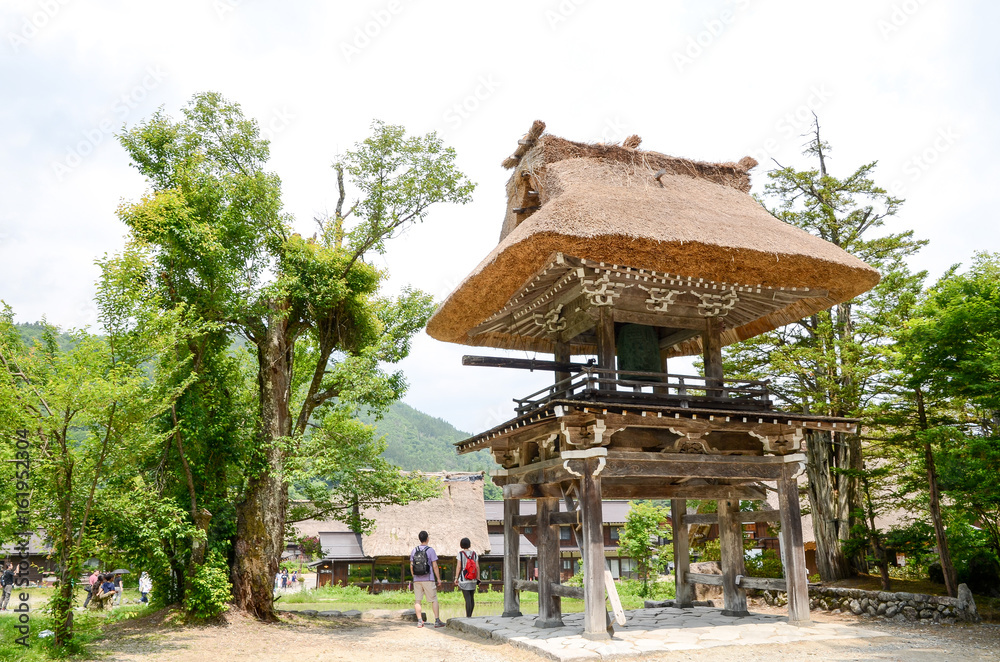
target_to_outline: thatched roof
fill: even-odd
[[[364,514],[376,522],[373,533],[361,536],[361,548],[365,557],[405,557],[418,543],[418,534],[422,529],[429,533],[429,543],[440,557],[457,556],[460,549],[460,539],[469,537],[474,551],[485,553],[490,551],[483,494],[484,478],[483,472],[471,473],[446,472],[422,475],[429,478],[438,478],[443,486],[441,496],[405,505],[389,506],[376,510],[366,510]],[[347,531],[343,523],[308,520],[295,525],[304,536]]]
[[[773,217],[749,195],[749,171],[757,162],[747,156],[738,163],[704,163],[624,146],[582,144],[542,133],[539,122],[504,165],[515,168],[508,183],[508,207],[498,245],[439,307],[427,326],[428,335],[443,341],[474,345],[552,351],[552,339],[523,337],[513,332],[469,333],[506,306],[509,300],[558,254],[610,265],[618,265],[722,283],[735,283],[772,289],[809,288],[819,295],[802,297],[725,330],[722,341],[727,344],[774,329],[867,291],[879,281],[878,272],[836,246]],[[699,337],[674,348],[674,355],[701,352]]]

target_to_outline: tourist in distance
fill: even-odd
[[[410,560],[410,567],[413,580],[415,599],[415,610],[418,627],[424,627],[421,609],[421,600],[426,596],[431,604],[435,619],[434,627],[443,627],[444,623],[439,619],[439,606],[437,598],[437,587],[441,582],[436,553],[427,543],[429,538],[427,531],[420,531],[418,537],[420,544],[411,551]]]
[[[139,591],[141,596],[140,603],[148,603],[148,595],[151,591],[152,583],[147,571],[142,571],[139,581]]]
[[[456,566],[455,581],[462,592],[465,600],[466,618],[471,617],[474,609],[475,601],[475,594],[479,581],[479,571],[478,556],[476,552],[471,550],[471,541],[467,537],[461,539],[460,544],[461,549]]]

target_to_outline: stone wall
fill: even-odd
[[[878,617],[898,621],[915,621],[922,620],[945,623],[966,622],[979,622],[980,618],[971,592],[964,583],[958,587],[958,598],[902,592],[868,591],[857,589],[815,586],[809,588],[810,608],[838,613],[850,613],[860,616]],[[781,605],[787,601],[784,592],[764,591],[764,599],[768,604]]]

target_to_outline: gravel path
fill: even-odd
[[[266,625],[240,614],[228,614],[224,624],[198,627],[178,627],[159,615],[108,627],[108,638],[99,648],[110,662],[238,661],[267,662],[345,661],[384,662],[412,659],[428,662],[457,660],[463,662],[537,662],[540,658],[526,651],[462,634],[450,629],[418,628],[412,623],[377,621],[317,621],[291,616],[283,623]],[[894,624],[814,613],[815,620],[832,621],[883,631],[890,636],[867,640],[832,641],[763,646],[723,647],[697,651],[681,651],[660,657],[645,657],[640,659],[709,662],[786,662],[811,659],[833,662],[860,660],[915,662],[1000,661],[1000,625],[957,626]]]

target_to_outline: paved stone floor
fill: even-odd
[[[786,616],[755,614],[743,618],[723,616],[718,608],[695,607],[690,609],[668,608],[653,608],[628,611],[626,627],[616,625],[613,639],[606,641],[590,641],[583,638],[583,614],[564,614],[562,628],[544,629],[533,627],[535,616],[504,618],[499,616],[449,619],[448,626],[457,630],[504,642],[562,662],[577,660],[604,660],[730,645],[766,645],[805,641],[883,637],[883,633],[835,623],[815,623],[807,628],[788,625]]]

